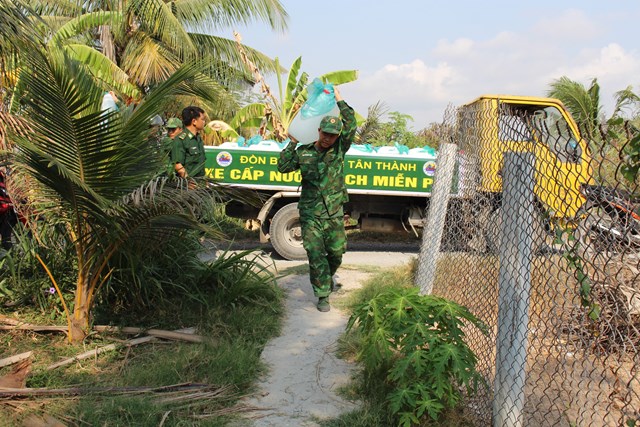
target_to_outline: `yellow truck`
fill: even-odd
[[[458,108],[452,137],[459,149],[457,179],[453,189],[443,246],[444,250],[495,250],[499,242],[499,225],[502,187],[501,172],[504,152],[512,150],[534,152],[536,159],[536,202],[539,208],[539,232],[551,231],[555,222],[573,219],[583,202],[579,189],[582,184],[591,182],[590,159],[587,144],[580,136],[578,127],[561,102],[555,99],[500,95],[485,95]],[[384,231],[411,230],[423,226],[437,164],[436,153],[427,148],[405,149],[401,147],[370,147],[354,145],[347,154],[345,162],[345,179],[350,197],[344,211],[363,230]],[[230,142],[214,147],[206,147],[207,157],[206,171],[209,176],[225,184],[250,188],[260,195],[263,202],[259,207],[229,203],[225,209],[229,216],[253,220],[259,224],[261,242],[272,242],[277,253],[288,259],[304,259],[297,208],[300,180],[299,172],[284,174],[277,173],[276,162],[283,145],[275,141],[264,141],[250,146]]]
[[[536,233],[550,232],[559,224],[574,220],[579,208],[585,202],[579,188],[584,184],[593,184],[591,165],[588,142],[581,138],[578,126],[562,103],[558,99],[503,95],[484,95],[457,109],[456,141],[463,155],[463,169],[461,179],[466,181],[464,187],[474,190],[472,195],[477,200],[479,195],[485,196],[484,203],[485,209],[474,209],[490,249],[497,249],[500,236],[498,232],[501,214],[502,170],[504,153],[508,151],[529,152],[535,154],[535,191],[538,216]]]

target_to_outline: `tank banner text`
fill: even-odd
[[[375,190],[414,192],[430,192],[435,171],[436,163],[433,159],[382,157],[347,155],[344,166],[346,187],[350,189]],[[206,147],[206,162],[205,169],[208,177],[228,184],[262,185],[266,186],[270,185],[298,187],[301,180],[300,171],[284,174],[278,172],[277,167],[279,152],[275,151],[255,151],[251,152],[246,149],[223,149],[216,147]]]

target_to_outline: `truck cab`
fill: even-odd
[[[501,171],[504,153],[508,151],[519,151],[534,152],[536,159],[536,195],[545,208],[555,217],[573,217],[582,203],[579,190],[581,184],[591,182],[590,158],[587,142],[581,138],[577,125],[560,101],[556,99],[498,95],[484,95],[461,107],[459,111],[459,143],[461,150],[476,152],[480,161],[478,166],[479,180],[477,184],[478,191],[490,193],[501,193],[502,181]]]
[[[500,213],[500,204],[502,188],[502,170],[505,152],[510,151],[530,152],[535,154],[535,192],[538,211],[544,218],[547,231],[558,223],[565,223],[574,219],[584,199],[580,192],[581,185],[593,183],[589,145],[581,136],[577,125],[562,103],[558,99],[503,95],[484,95],[458,108],[456,140],[461,150],[472,160],[467,167],[467,186],[486,196],[490,210],[485,228],[490,245],[495,247],[498,243],[496,235]]]

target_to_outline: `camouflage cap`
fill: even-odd
[[[175,117],[169,118],[166,124],[165,127],[169,129],[181,128],[183,127],[183,123],[182,122],[179,118]]]
[[[326,133],[334,134],[339,135],[342,129],[342,122],[340,118],[335,116],[324,116],[320,123],[320,130]]]

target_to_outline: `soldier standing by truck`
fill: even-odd
[[[182,120],[184,127],[183,131],[174,138],[173,146],[171,154],[171,158],[175,169],[176,175],[183,178],[204,176],[205,162],[205,154],[204,145],[200,134],[204,128],[205,124],[205,112],[201,108],[194,106],[188,106],[182,112]]]
[[[171,154],[173,147],[174,139],[177,135],[181,133],[183,124],[181,120],[176,117],[171,117],[167,122],[165,126],[167,133],[165,137],[161,141],[165,162],[168,166],[165,173],[170,176],[173,176],[175,169],[174,163],[171,160]]]
[[[343,206],[349,200],[344,180],[344,164],[345,154],[355,139],[356,123],[354,110],[342,98],[334,86],[334,92],[341,117],[325,116],[320,123],[318,130],[318,139],[313,143],[296,148],[296,143],[292,142],[281,152],[277,168],[282,174],[300,169],[302,178],[301,187],[301,194],[298,205],[303,243],[309,260],[310,278],[314,293],[318,298],[317,309],[322,312],[330,311],[329,296],[332,290],[333,277],[341,263],[346,247]]]

